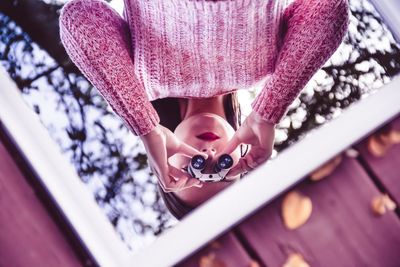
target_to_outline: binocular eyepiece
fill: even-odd
[[[211,173],[207,174],[201,172],[205,169],[207,160],[201,155],[197,155],[193,156],[187,169],[189,173],[192,177],[204,182],[216,182],[224,180],[226,175],[233,166],[233,158],[228,154],[222,154],[218,159],[216,164],[214,165],[213,170],[216,173]]]

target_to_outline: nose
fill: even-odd
[[[216,149],[211,147],[209,148],[203,148],[201,151],[207,154],[208,156],[206,165],[205,170],[206,173],[212,173],[213,171],[213,167],[216,162],[215,156],[217,153]]]
[[[208,147],[210,148],[205,148],[201,149],[201,152],[203,152],[207,154],[208,156],[208,158],[213,158],[217,153],[215,148],[214,148]]]

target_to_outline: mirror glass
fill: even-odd
[[[23,4],[12,7],[0,3],[0,62],[19,87],[25,101],[38,116],[79,176],[118,233],[121,239],[132,251],[136,251],[152,241],[166,229],[175,226],[178,222],[168,211],[157,190],[157,180],[147,165],[147,158],[143,144],[130,132],[97,91],[81,74],[77,74],[65,61],[69,61],[60,43],[57,29],[59,10],[66,1],[57,0],[33,1],[28,6],[17,0]],[[318,71],[299,96],[290,106],[286,116],[276,128],[275,148],[272,157],[276,157],[279,153],[299,140],[311,130],[340,115],[349,106],[377,90],[390,81],[400,70],[400,46],[394,39],[381,17],[368,0],[350,0],[351,10],[351,21],[348,33],[340,47],[322,69]],[[244,120],[251,110],[250,104],[261,88],[256,87],[238,91]],[[111,0],[110,5],[122,14],[123,0]],[[30,14],[31,5],[36,5],[44,14]]]

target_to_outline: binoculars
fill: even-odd
[[[213,171],[216,173],[202,173],[202,172],[206,166],[206,159],[201,155],[197,155],[193,156],[187,168],[188,173],[194,178],[196,178],[203,182],[218,182],[224,180],[227,174],[233,165],[233,158],[228,154],[223,154],[218,158],[217,162],[214,166]]]

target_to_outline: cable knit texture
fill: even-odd
[[[60,14],[60,35],[62,43],[71,59],[88,79],[99,91],[135,135],[143,135],[151,131],[159,122],[159,117],[149,101],[167,97],[199,98],[216,96],[229,93],[238,89],[247,89],[262,79],[267,77],[265,86],[252,104],[252,108],[267,121],[275,124],[279,122],[286,113],[288,108],[315,72],[321,67],[337,48],[345,35],[348,25],[348,0],[296,0],[287,6],[285,0],[221,0],[217,1],[195,0],[125,0],[123,18],[105,2],[101,0],[73,0],[64,5]]]

